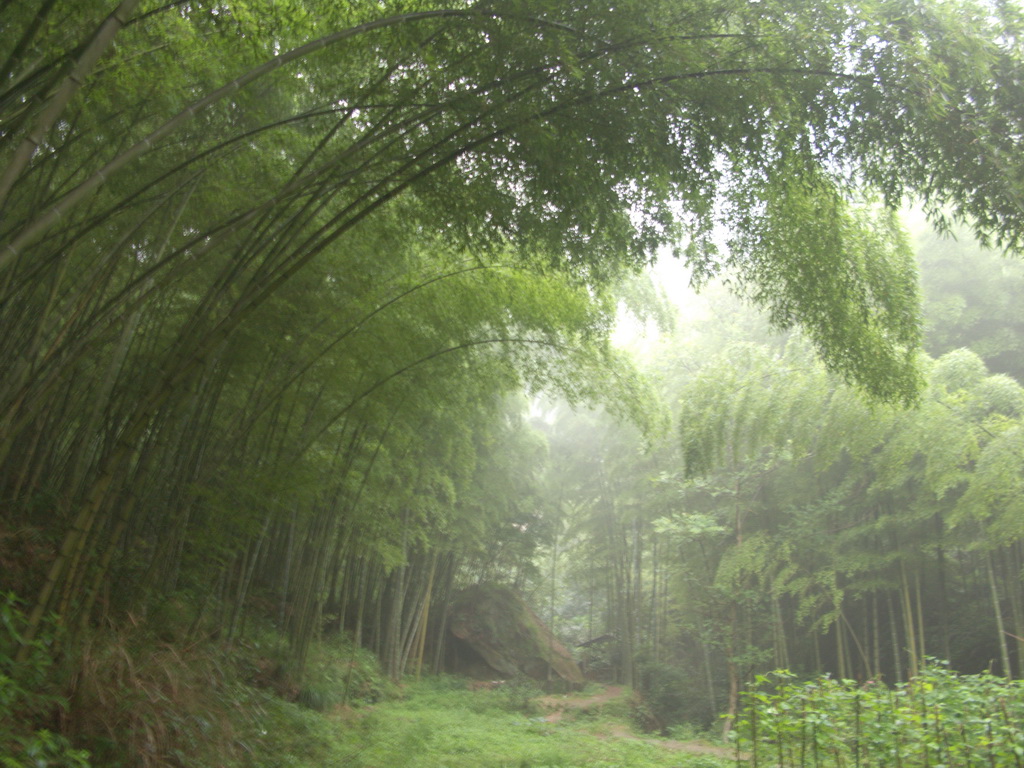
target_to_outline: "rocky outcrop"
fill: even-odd
[[[489,668],[499,675],[509,677],[524,675],[540,681],[560,680],[572,686],[581,686],[584,681],[581,671],[569,652],[555,637],[518,594],[509,588],[495,585],[475,585],[465,589],[455,597],[449,610],[448,621],[449,631],[459,642],[455,644],[457,653],[467,654],[463,646],[473,651]]]

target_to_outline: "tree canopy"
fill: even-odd
[[[151,4],[128,0],[112,12],[106,3],[15,3],[1,29],[10,53],[4,74],[1,270],[6,273],[4,309],[17,315],[72,273],[119,286],[83,319],[81,333],[99,334],[145,287],[194,274],[221,254],[233,254],[213,285],[229,285],[236,296],[206,295],[202,328],[190,329],[191,344],[203,349],[225,337],[290,276],[321,252],[366,235],[356,231],[398,195],[406,197],[396,232],[426,228],[475,253],[511,240],[532,258],[592,281],[647,260],[656,247],[689,235],[687,257],[699,276],[735,267],[779,323],[805,325],[832,366],[886,397],[907,397],[914,386],[907,355],[917,339],[906,250],[889,227],[850,203],[855,194],[879,195],[890,206],[919,194],[934,217],[970,217],[982,237],[1013,248],[1024,236],[1017,161],[1022,135],[1018,12],[1010,4],[891,2],[840,3],[646,2],[615,4],[521,2],[358,4],[299,1],[276,4],[272,12],[244,2]],[[71,341],[44,318],[8,355],[32,361],[53,338]],[[733,233],[726,249],[716,242],[715,227],[724,222]]]
[[[421,660],[434,576],[448,578],[498,532],[513,545],[520,508],[493,505],[487,528],[471,518],[488,494],[477,485],[495,465],[492,444],[529,445],[503,413],[505,398],[522,387],[553,387],[575,401],[602,398],[642,421],[645,384],[608,346],[617,285],[664,247],[674,248],[700,282],[726,272],[778,327],[801,326],[828,368],[882,400],[910,402],[919,395],[917,293],[910,251],[891,211],[916,195],[935,222],[969,221],[982,241],[1012,249],[1024,242],[1020,160],[1024,142],[1019,10],[1008,3],[883,1],[809,3],[795,0],[633,0],[612,4],[532,0],[462,2],[190,1],[12,0],[0,20],[0,491],[8,530],[41,532],[45,555],[12,579],[40,585],[24,638],[29,644],[48,611],[84,627],[96,612],[189,588],[202,613],[201,583],[217,578],[216,618],[233,635],[251,587],[272,592],[299,656],[329,608],[352,619],[358,636],[372,613],[374,645],[397,675],[417,649]]]
[[[131,618],[182,613],[172,631],[236,641],[256,615],[288,637],[292,682],[301,683],[310,648],[320,633],[339,629],[378,655],[388,676],[442,665],[444,601],[460,582],[497,577],[522,585],[548,574],[553,618],[560,573],[581,580],[621,644],[611,665],[630,683],[652,673],[636,660],[671,658],[682,636],[695,637],[709,698],[735,703],[742,673],[801,646],[847,670],[914,669],[926,651],[922,591],[946,594],[947,547],[962,555],[972,596],[987,587],[1004,671],[1015,667],[1002,618],[1006,601],[1019,606],[1020,389],[968,353],[950,351],[933,364],[922,359],[915,262],[893,210],[913,198],[940,228],[965,225],[983,245],[1012,250],[1023,246],[1024,14],[1014,3],[979,0],[622,0],[379,0],[2,0],[0,17],[0,588],[19,597],[0,606],[14,652],[0,645],[0,678],[66,649],[70,668],[89,633]],[[609,343],[619,302],[659,314],[634,274],[671,250],[702,286],[723,275],[778,328],[800,327],[806,345],[720,344],[722,355],[692,376],[670,359],[677,426],[671,446],[655,441],[661,421],[650,379]],[[522,393],[554,392],[573,404],[600,403],[641,428],[572,446],[573,436],[592,434],[586,415],[542,438],[521,402]],[[550,444],[565,471],[557,483],[536,468]],[[834,651],[795,637],[794,627],[831,633]],[[789,546],[804,548],[797,573],[782,562]],[[852,383],[876,400],[873,411],[840,383]],[[544,564],[529,559],[546,538],[552,551]],[[571,548],[592,558],[562,568]],[[1024,634],[1024,613],[1014,607],[1013,631]],[[726,663],[728,695],[713,670]],[[886,410],[916,400],[918,412]]]

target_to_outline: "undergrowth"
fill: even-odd
[[[336,737],[337,725],[322,714],[393,695],[392,686],[384,680],[373,656],[338,639],[319,644],[311,653],[301,683],[281,636],[267,628],[229,646],[204,635],[191,641],[160,623],[128,618],[119,625],[90,629],[76,645],[74,654],[54,652],[60,644],[60,632],[51,621],[27,647],[28,658],[17,660],[25,614],[13,596],[0,597],[0,768],[234,768],[300,768],[343,756]]]
[[[19,768],[27,764],[47,768],[88,768],[90,755],[84,750],[75,749],[64,735],[57,732],[61,716],[67,712],[68,704],[53,683],[53,663],[50,648],[57,634],[51,624],[38,639],[26,644],[28,657],[16,661],[17,653],[22,644],[20,632],[24,624],[24,616],[14,595],[0,595],[0,767]]]
[[[228,646],[207,636],[190,642],[162,625],[157,632],[138,619],[90,631],[72,657],[52,653],[60,634],[52,624],[29,647],[28,660],[14,662],[24,617],[12,596],[0,601],[0,768],[323,768],[669,768],[723,768],[731,763],[710,756],[675,753],[644,737],[625,738],[628,718],[605,713],[578,722],[548,723],[535,703],[541,691],[528,679],[516,679],[490,690],[469,690],[463,678],[440,676],[398,687],[384,680],[372,655],[337,638],[323,641],[311,651],[300,680],[281,637],[270,628],[253,628],[244,640]]]
[[[518,705],[518,698],[503,695],[500,687],[493,690],[469,691],[460,679],[443,677],[406,686],[402,699],[381,704],[359,720],[358,727],[346,731],[346,753],[353,768],[560,768],[724,768],[733,762],[708,755],[693,755],[669,750],[653,739],[622,737],[626,727],[622,719],[612,718],[552,724],[536,713],[524,713]]]
[[[1024,684],[989,675],[960,675],[934,661],[911,682],[890,687],[873,682],[861,685],[853,681],[822,678],[802,682],[786,671],[758,677],[758,687],[744,694],[744,708],[735,730],[741,748],[751,751],[752,762],[783,767],[831,768],[891,765],[901,768],[1022,768],[1024,764]]]

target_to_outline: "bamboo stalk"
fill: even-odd
[[[72,98],[82,86],[90,73],[126,22],[128,17],[139,4],[140,0],[122,0],[118,7],[102,22],[83,52],[47,104],[34,127],[19,145],[0,178],[0,211],[16,181],[44,142],[46,136]],[[0,256],[0,270],[5,266],[5,258]]]
[[[421,678],[428,625],[429,611],[432,598],[432,593],[435,574],[438,558],[438,552],[435,550],[428,575],[426,594],[424,599],[419,636],[417,645],[416,660],[416,670],[415,674],[417,682]]]
[[[1000,600],[992,560],[992,552],[986,554],[986,565],[994,616],[995,617],[1001,661],[1004,676],[1009,680],[1013,680],[1006,637],[1006,632],[1001,609]]]

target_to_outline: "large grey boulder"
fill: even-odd
[[[483,584],[470,586],[457,594],[451,604],[448,616],[449,630],[454,637],[468,646],[498,675],[509,677],[524,675],[540,681],[561,680],[573,686],[581,686],[584,682],[582,672],[568,651],[514,590],[500,585]]]

